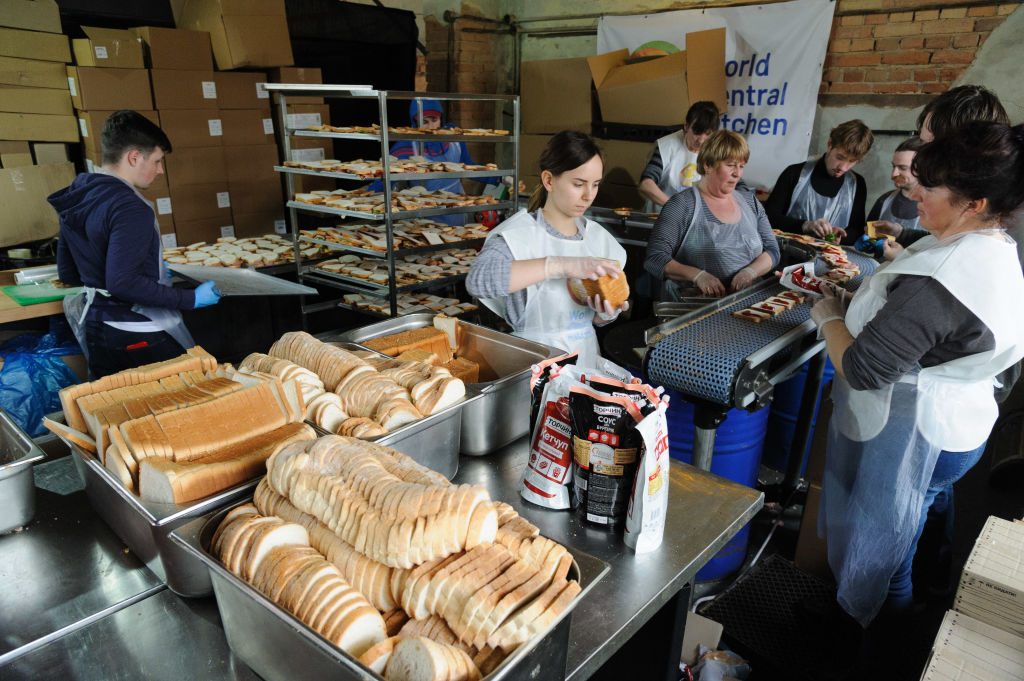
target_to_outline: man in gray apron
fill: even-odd
[[[765,210],[773,228],[789,232],[810,234],[819,238],[835,238],[845,244],[853,244],[863,233],[865,221],[866,187],[863,177],[853,171],[854,166],[869,153],[874,138],[869,128],[862,121],[854,119],[841,124],[830,131],[826,153],[820,158],[789,166],[780,175],[765,205]]]
[[[911,165],[917,152],[923,144],[919,137],[911,137],[899,144],[893,154],[891,177],[896,188],[878,198],[867,216],[868,222],[874,222],[875,233],[879,235],[892,235],[900,245],[907,246],[928,233],[919,226],[917,202],[909,197],[917,185],[917,180],[911,171]]]
[[[70,186],[51,195],[48,200],[61,217],[57,257],[58,273],[62,282],[84,288],[80,294],[65,298],[63,310],[87,358],[91,377],[95,379],[125,369],[175,357],[195,344],[182,320],[181,310],[214,305],[221,297],[212,282],[205,282],[194,290],[171,288],[162,258],[162,244],[153,206],[137,190],[147,188],[163,170],[163,156],[171,151],[171,143],[160,128],[135,111],[117,111],[109,117],[102,131],[103,166],[95,172],[78,175]]]

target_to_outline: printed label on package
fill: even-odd
[[[104,46],[94,46],[94,52],[97,59],[107,59],[108,55],[107,48]]]
[[[264,134],[270,135],[274,134],[274,130],[273,121],[271,117],[262,119]]]
[[[274,221],[274,229],[277,234],[287,234],[287,225],[285,219],[278,219]]]
[[[220,226],[220,233],[221,237],[235,237],[233,225]]]
[[[217,196],[217,202],[218,208],[227,208],[231,206],[229,192],[218,192],[216,196]]]
[[[303,129],[322,125],[320,113],[303,113],[301,114],[288,114],[286,117],[286,127],[290,129]]]
[[[68,77],[67,79],[71,96],[73,97],[77,96],[76,82],[74,77]]]
[[[323,148],[312,148],[308,149],[293,149],[291,153],[292,157],[292,161],[298,162],[321,161],[325,159],[325,153]]]
[[[89,159],[85,159],[85,163],[87,170],[87,172],[91,173],[95,172],[95,167],[94,163],[90,160]]]
[[[172,205],[170,197],[162,197],[156,199],[157,212],[161,215],[172,214]]]
[[[216,83],[213,81],[202,81],[202,91],[204,99],[216,99],[217,97]]]
[[[269,92],[266,88],[267,82],[257,82],[255,85],[257,94],[257,98],[261,99],[265,99],[269,98]]]
[[[177,247],[176,234],[172,233],[168,234],[161,234],[161,240],[163,248],[168,249]]]
[[[84,138],[88,137],[88,128],[86,120],[80,117],[78,120],[81,136]]]
[[[222,123],[220,119],[209,119],[208,121],[209,135],[215,137],[223,135],[222,127]]]

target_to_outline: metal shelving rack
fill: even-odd
[[[403,255],[453,248],[464,248],[480,245],[480,239],[396,250],[394,246],[394,223],[399,220],[460,213],[511,209],[512,213],[519,209],[519,192],[512,191],[510,200],[491,204],[406,211],[395,211],[392,206],[392,182],[436,179],[513,176],[513,188],[518,187],[520,110],[518,95],[482,95],[376,90],[369,86],[315,84],[267,84],[267,90],[279,93],[280,120],[286,125],[288,96],[318,96],[347,99],[377,99],[380,133],[349,133],[288,129],[282,131],[284,158],[291,159],[291,136],[380,141],[382,178],[366,178],[354,174],[275,166],[275,170],[284,174],[289,198],[287,203],[298,279],[339,289],[389,299],[391,317],[397,316],[398,296],[401,292],[440,287],[462,280],[466,275],[457,275],[414,284],[398,285],[395,270],[395,258]],[[512,104],[513,124],[511,133],[506,136],[392,134],[389,130],[387,103],[393,99],[411,100],[424,97],[442,101],[492,101]],[[389,159],[390,145],[395,141],[508,143],[513,145],[512,168],[480,171],[409,173],[391,173]],[[294,201],[294,178],[297,174],[367,182],[382,179],[385,211],[381,213],[351,211]],[[383,222],[386,228],[386,251],[375,251],[301,236],[297,217],[300,211]],[[300,244],[304,241],[325,245],[334,250],[387,259],[388,283],[384,285],[317,270],[303,265]],[[337,307],[352,309],[341,300],[308,304],[303,296],[301,309],[304,321],[307,314]]]

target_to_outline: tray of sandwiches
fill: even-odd
[[[537,678],[538,665],[564,670],[571,610],[608,571],[608,564],[546,538],[508,504],[494,501],[482,486],[456,485],[389,448],[342,436],[325,436],[311,443],[296,443],[273,456],[252,500],[196,519],[175,531],[173,540],[208,567],[227,640],[234,654],[267,681],[291,679],[299,668],[305,680],[512,680]]]
[[[429,210],[463,208],[499,204],[500,200],[488,195],[470,195],[454,193],[443,190],[431,191],[420,185],[395,191],[391,195],[392,210],[403,212],[412,212]],[[334,210],[365,214],[382,215],[386,212],[384,192],[373,192],[363,189],[346,190],[337,189],[332,191],[323,190],[294,194],[294,203]]]
[[[399,126],[388,126],[388,133],[393,135],[454,136],[509,137],[510,131],[502,129],[448,127],[434,128]],[[380,124],[372,124],[368,126],[335,126],[324,124],[316,126],[311,126],[301,129],[310,132],[325,132],[347,134],[356,134],[379,135],[381,131]]]
[[[463,408],[460,453],[477,456],[487,454],[527,434],[529,430],[530,391],[529,382],[532,365],[564,353],[556,349],[536,342],[442,315],[410,314],[332,336],[325,334],[324,338],[356,343],[398,359],[414,359],[432,364],[443,364],[467,383],[467,389],[481,397]],[[445,361],[449,354],[455,362]]]
[[[446,283],[467,275],[478,253],[473,249],[452,249],[403,256],[394,262],[396,286],[402,289],[433,283]],[[373,286],[388,289],[390,277],[387,261],[377,258],[349,254],[319,262],[313,267],[313,271],[344,281],[364,286]]]
[[[438,247],[461,242],[481,240],[487,237],[492,229],[479,223],[468,223],[464,225],[451,225],[426,219],[399,220],[392,224],[394,251],[401,251],[424,248]],[[387,254],[387,228],[379,223],[357,223],[301,230],[300,239],[304,242],[316,244],[335,249],[340,248],[381,255]]]
[[[380,160],[357,159],[349,161],[342,161],[334,159],[312,161],[285,161],[282,166],[275,166],[275,170],[286,172],[297,169],[332,175],[338,175],[360,180],[369,180],[383,177],[383,167]],[[421,156],[412,156],[406,159],[390,157],[388,163],[390,175],[438,173],[468,173],[501,172],[496,164],[468,164],[444,161],[433,161]]]
[[[190,519],[251,492],[272,453],[291,442],[315,439],[316,431],[302,420],[306,409],[297,382],[264,375],[242,375],[196,346],[175,359],[127,370],[94,381],[67,387],[60,392],[64,419],[46,418],[43,424],[71,447],[91,505],[127,546],[179,595],[200,597],[210,592],[209,576],[204,568],[167,541],[169,531]]]
[[[398,292],[397,297],[397,312],[399,316],[428,312],[442,314],[452,317],[476,311],[479,307],[474,303],[460,301],[456,298],[450,298],[422,292]],[[343,295],[339,307],[356,310],[361,312],[390,318],[390,304],[388,300],[375,295],[359,293],[352,293]]]
[[[276,234],[268,234],[260,237],[250,238],[220,237],[215,243],[200,242],[172,248],[165,248],[163,252],[164,260],[171,264],[237,268],[259,268],[280,265],[294,262],[294,248],[291,241]],[[329,252],[328,248],[320,244],[312,244],[302,247],[302,257],[306,259],[316,259]]]
[[[266,355],[255,353],[242,360],[239,371],[253,371],[283,379],[287,376],[300,383],[308,404],[305,419],[327,433],[337,433],[387,445],[401,451],[420,463],[450,478],[457,472],[462,410],[481,396],[468,390],[460,372],[464,365],[448,355],[445,363],[431,364],[409,358],[392,358],[370,351],[354,351],[344,345],[324,341],[303,332],[288,332],[275,342]],[[295,371],[299,368],[306,370],[307,375],[299,376]]]

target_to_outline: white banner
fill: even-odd
[[[598,54],[624,48],[632,52],[642,47],[665,48],[663,44],[649,46],[653,41],[664,41],[681,50],[685,49],[685,33],[726,27],[725,63],[728,108],[722,117],[723,127],[744,135],[752,149],[744,180],[752,185],[770,189],[784,167],[807,159],[824,59],[832,22],[835,3],[827,0],[793,0],[779,4],[687,10],[644,15],[601,18],[598,29]]]

